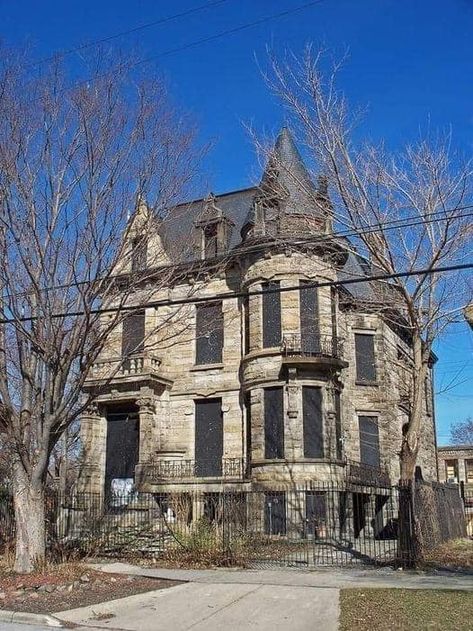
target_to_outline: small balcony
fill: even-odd
[[[347,481],[356,484],[367,486],[391,486],[391,481],[387,467],[383,465],[376,466],[352,460],[347,460]]]
[[[287,365],[294,365],[298,366],[311,365],[343,368],[348,366],[347,362],[343,360],[343,339],[330,335],[315,335],[308,339],[304,338],[300,333],[285,334],[282,344],[283,363]]]
[[[115,357],[100,358],[93,364],[85,383],[85,388],[92,388],[105,382],[115,385],[154,380],[165,384],[169,381],[163,377],[161,369],[161,359],[157,357],[152,353],[146,352],[137,353],[125,358],[121,356]]]
[[[136,471],[136,477],[138,484],[167,484],[184,483],[204,481],[243,481],[245,470],[244,460],[239,458],[223,458],[213,462],[184,459],[170,460],[162,460],[138,465]]]

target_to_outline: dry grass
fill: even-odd
[[[340,631],[417,631],[421,630],[442,631],[471,631],[473,627],[473,592],[449,590],[369,589],[346,589],[341,591],[340,600]]]
[[[459,539],[444,543],[426,554],[424,559],[426,567],[448,567],[454,569],[473,569],[473,539]]]

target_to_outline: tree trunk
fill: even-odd
[[[41,483],[32,483],[22,468],[18,465],[13,471],[13,496],[16,531],[16,543],[14,571],[20,573],[30,573],[38,566],[42,565],[45,560],[45,513],[44,488]]]
[[[400,458],[400,480],[405,481],[413,480],[415,475],[415,471],[417,456],[418,449],[413,450],[410,446],[406,437],[404,437],[402,444]]]

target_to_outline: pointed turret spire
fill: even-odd
[[[327,180],[322,175],[318,181],[318,187],[315,186],[296,146],[292,135],[288,127],[284,126],[278,134],[274,147],[270,153],[259,187],[259,193],[255,199],[255,207],[249,215],[242,231],[243,236],[253,225],[255,234],[272,233],[275,228],[274,223],[278,224],[276,228],[278,232],[292,232],[303,231],[301,217],[305,223],[305,228],[325,231],[327,224],[327,217],[330,211],[330,203],[327,190]]]

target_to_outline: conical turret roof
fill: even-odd
[[[258,202],[264,207],[277,207],[278,215],[303,215],[322,219],[324,215],[324,206],[320,190],[316,188],[297,148],[291,133],[287,127],[283,127],[278,135],[274,146],[270,154],[260,182],[259,189]],[[257,220],[255,210],[254,208],[248,214],[243,230],[251,225],[255,225]]]

